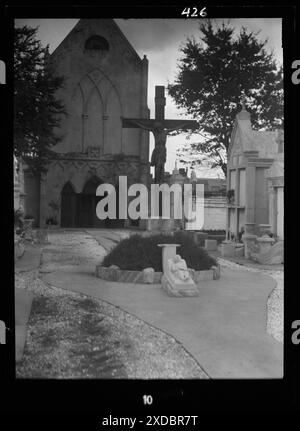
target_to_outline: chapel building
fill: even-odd
[[[99,220],[96,215],[96,205],[100,198],[96,196],[96,190],[99,184],[104,183],[112,184],[117,188],[120,176],[127,176],[128,187],[134,183],[149,184],[150,173],[149,162],[149,133],[143,130],[122,128],[122,118],[149,118],[150,114],[147,104],[148,62],[146,56],[141,59],[119,28],[113,19],[81,19],[51,55],[48,61],[56,74],[65,78],[65,85],[57,91],[57,97],[64,104],[67,115],[62,117],[60,128],[54,131],[62,140],[52,148],[55,153],[48,166],[47,172],[39,178],[25,170],[26,213],[34,217],[36,226],[44,227],[47,222],[55,222],[62,227],[109,227],[124,226],[125,222],[130,225],[130,220]]]

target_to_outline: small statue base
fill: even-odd
[[[192,283],[184,283],[180,284],[170,280],[166,275],[162,275],[161,282],[163,290],[170,296],[177,297],[195,297],[199,296],[199,291],[196,286],[194,282]]]

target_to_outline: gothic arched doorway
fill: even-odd
[[[124,220],[118,220],[118,206],[119,196],[118,187],[116,187],[116,197],[117,219],[113,220],[108,219],[102,220],[99,219],[96,214],[96,209],[97,203],[105,196],[96,196],[96,189],[103,181],[96,177],[91,177],[86,183],[83,189],[82,193],[77,195],[77,208],[78,220],[77,227],[112,228],[117,228],[124,227]]]
[[[97,218],[96,212],[96,208],[97,204],[101,197],[96,196],[96,189],[102,182],[99,178],[95,177],[91,177],[86,183],[81,194],[78,195],[78,227],[105,227],[105,222]]]
[[[76,194],[74,189],[71,183],[67,182],[63,188],[61,192],[61,227],[75,227],[77,223],[76,222],[76,215],[77,211],[76,200]]]

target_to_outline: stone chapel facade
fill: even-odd
[[[49,60],[56,74],[65,77],[65,85],[57,91],[57,98],[63,101],[67,114],[62,119],[60,127],[56,132],[61,138],[61,142],[54,147],[55,154],[49,165],[46,173],[42,175],[38,182],[28,173],[25,179],[26,211],[38,219],[37,225],[43,227],[48,220],[56,219],[58,226],[65,227],[97,227],[122,226],[122,221],[100,221],[96,215],[96,204],[99,199],[95,194],[97,186],[102,183],[109,183],[117,186],[121,175],[127,176],[128,186],[133,183],[149,184],[150,175],[149,160],[149,133],[143,130],[122,128],[122,118],[149,118],[149,110],[147,105],[148,61],[146,57],[141,59],[125,37],[113,19],[82,19],[78,23],[51,55]]]

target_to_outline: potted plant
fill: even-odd
[[[234,204],[234,200],[235,190],[233,189],[229,189],[227,192],[227,200],[229,204]]]

